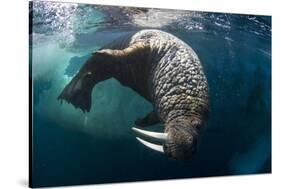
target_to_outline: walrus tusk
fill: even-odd
[[[167,140],[168,134],[166,133],[155,132],[143,130],[133,127],[132,126],[132,130],[139,134],[140,134],[147,137],[155,140],[155,139],[161,142],[166,142]]]
[[[139,138],[140,137],[136,137],[136,139],[144,145],[151,149],[152,149],[159,152],[164,153],[164,150],[162,145],[159,145],[153,144],[144,140]]]

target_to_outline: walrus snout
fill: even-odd
[[[157,151],[164,153],[168,156],[174,159],[181,160],[185,160],[190,158],[196,152],[199,133],[198,129],[201,125],[201,122],[195,119],[191,121],[189,120],[172,121],[174,122],[164,124],[166,129],[165,129],[164,133],[154,132],[136,128],[134,126],[132,129],[143,138],[136,137],[141,143],[150,148]]]
[[[80,108],[84,113],[85,111],[89,112],[91,107],[91,102],[92,82],[91,73],[86,73],[84,74],[78,75],[74,77],[70,83],[66,86],[58,97],[58,100],[65,101],[74,105],[76,109],[77,108]]]
[[[192,132],[192,128],[184,126],[180,126],[176,125],[169,128],[168,134],[168,138],[167,142],[163,145],[163,147],[165,154],[172,158],[181,160],[188,159],[196,152],[197,144],[197,135],[193,130]]]

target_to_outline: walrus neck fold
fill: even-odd
[[[193,130],[195,132],[200,132],[201,128],[204,123],[203,124],[202,118],[196,115],[191,115],[193,116],[180,116],[176,118],[165,123],[164,124],[165,128],[165,132],[167,132],[172,128],[175,126],[179,126],[183,128],[187,128],[189,130]]]

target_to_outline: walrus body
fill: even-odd
[[[113,77],[119,81],[122,85],[129,87],[135,91],[153,104],[154,110],[142,119],[138,119],[135,123],[140,126],[146,126],[162,122],[165,128],[163,134],[158,135],[153,132],[146,133],[139,129],[135,129],[139,133],[155,139],[161,139],[164,143],[162,147],[165,154],[176,159],[185,159],[191,156],[195,151],[198,137],[207,115],[208,111],[208,84],[199,59],[191,47],[176,37],[163,31],[155,30],[142,30],[117,40],[97,51],[92,56],[84,65],[79,72],[65,88],[57,99],[63,99],[84,111],[90,111],[91,103],[91,93],[94,86],[99,82]],[[151,144],[155,149],[158,149],[159,145]],[[145,141],[143,143],[150,144]],[[141,143],[144,140],[140,139]]]

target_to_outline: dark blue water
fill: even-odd
[[[30,5],[30,59],[31,71],[30,78],[33,82],[33,161],[32,168],[33,186],[51,186],[117,182],[180,178],[267,173],[271,173],[271,17],[264,16],[242,15],[151,9],[142,9],[87,5],[81,5],[65,3],[37,2]],[[146,148],[137,141],[131,129],[135,120],[147,114],[152,109],[152,105],[130,89],[122,86],[114,78],[97,85],[92,95],[93,101],[91,112],[86,114],[67,103],[60,104],[56,99],[61,91],[79,69],[92,52],[116,38],[128,32],[146,28],[154,28],[163,30],[173,34],[189,44],[198,55],[203,65],[208,80],[210,91],[211,112],[206,129],[200,142],[198,150],[194,157],[186,161],[180,161],[174,160]],[[150,128],[152,130],[162,130],[162,125],[157,125]]]

